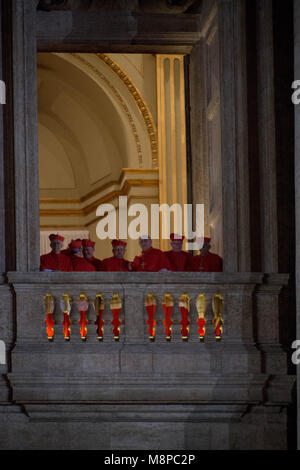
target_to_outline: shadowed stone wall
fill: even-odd
[[[0,448],[187,449],[284,449],[289,446],[288,433],[294,376],[290,375],[286,344],[282,342],[281,319],[289,307],[281,294],[291,274],[279,268],[278,244],[283,232],[279,229],[280,191],[291,182],[292,168],[279,176],[278,155],[282,155],[284,145],[275,133],[283,134],[287,123],[279,123],[277,113],[285,107],[283,103],[275,104],[275,96],[281,96],[275,77],[276,62],[284,52],[280,38],[283,30],[276,27],[276,1],[257,0],[249,26],[249,4],[243,0],[206,0],[198,10],[199,2],[185,2],[184,8],[174,14],[138,11],[76,10],[78,2],[67,2],[63,10],[44,8],[36,13],[37,0],[14,0],[5,3],[8,22],[5,39],[12,44],[7,61],[12,86],[11,101],[6,111],[11,138],[5,135],[4,174],[7,178],[5,192],[6,226],[6,269],[1,286],[0,333],[9,345],[8,364],[1,369],[0,396]],[[37,147],[36,50],[51,51],[104,51],[191,53],[191,80],[195,80],[201,57],[199,43],[204,37],[206,42],[219,37],[219,47],[215,47],[212,62],[219,62],[220,104],[215,99],[197,114],[197,100],[192,101],[191,123],[192,137],[198,128],[205,137],[206,119],[220,114],[220,125],[216,124],[210,138],[219,132],[221,138],[223,237],[225,273],[197,274],[158,273],[149,275],[96,273],[39,273],[38,151]],[[108,300],[115,292],[122,296],[124,306],[120,341],[97,342],[92,307],[89,312],[88,342],[80,341],[77,308],[71,312],[73,335],[69,344],[63,341],[59,297],[68,290],[75,298],[84,291],[91,299],[102,290]],[[209,300],[216,291],[224,296],[224,334],[221,342],[215,342],[210,306],[207,315],[207,338],[202,344],[197,335],[195,301],[196,295],[207,291]],[[157,341],[151,344],[148,339],[144,300],[150,288],[159,299]],[[192,297],[190,342],[181,342],[178,296],[186,292]],[[169,343],[164,339],[162,295],[171,292],[176,301],[173,342]],[[55,342],[49,344],[45,331],[44,294],[53,291],[59,305],[55,311]],[[197,157],[197,153],[206,151],[192,142],[194,169],[201,170],[220,161],[215,146]],[[251,212],[251,194],[257,186],[261,234],[257,234],[256,219]],[[200,87],[191,92],[200,101],[208,91],[206,81],[211,78],[201,76]],[[213,185],[197,191],[198,179],[194,176],[194,204],[200,196],[206,198]],[[256,37],[256,50],[249,48],[249,31]],[[250,57],[254,61],[256,74],[251,75]],[[111,319],[107,308],[105,320],[107,329]],[[254,114],[258,118],[255,131],[253,125]],[[247,87],[255,76],[256,86]],[[253,166],[249,159],[258,152]],[[249,147],[249,135],[255,140]],[[259,243],[253,243],[253,237],[259,237]],[[256,106],[249,103],[254,95]],[[291,200],[291,191],[284,200]]]

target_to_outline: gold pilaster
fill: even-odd
[[[187,204],[187,192],[186,137],[185,104],[184,63],[184,55],[169,55],[161,54],[156,56],[157,66],[157,90],[158,112],[158,150],[159,172],[159,200],[160,204],[167,204],[171,206],[174,204],[180,204],[182,208],[182,214],[184,214],[184,204]],[[169,249],[169,240],[161,240],[161,249],[165,250]],[[176,228],[171,220],[171,231],[178,232],[178,228]],[[184,228],[183,219],[182,221],[182,231]]]

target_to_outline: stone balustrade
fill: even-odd
[[[174,296],[167,292],[163,295],[149,292],[144,300],[145,313],[141,308],[140,312],[144,322],[144,335],[140,338],[142,342],[148,340],[161,342],[168,341],[204,341],[206,335],[209,340],[214,336],[216,340],[221,340],[223,332],[223,326],[224,320],[222,316],[224,299],[219,293],[214,294],[202,292],[197,296],[184,293]],[[63,336],[65,340],[70,341],[74,336],[80,334],[81,340],[86,341],[96,334],[100,341],[110,342],[114,340],[126,342],[126,319],[123,312],[125,299],[116,292],[112,298],[106,298],[100,293],[89,299],[84,292],[74,298],[65,292],[61,298],[53,296],[49,291],[45,297],[45,332],[50,342],[59,339]]]
[[[281,403],[289,400],[290,384],[285,375],[286,356],[276,338],[272,336],[270,325],[277,322],[276,302],[280,291],[287,278],[280,276],[270,278],[271,286],[262,274],[248,273],[8,273],[8,279],[15,293],[17,320],[16,342],[12,354],[11,371],[8,375],[12,387],[14,400],[25,405],[34,414],[35,403],[99,403],[119,400],[163,403],[167,401],[175,401],[192,403],[229,401],[248,403],[258,403],[264,399],[270,371],[280,373],[280,394],[275,399]],[[101,338],[96,320],[95,298],[100,295],[103,309],[104,333]],[[53,340],[49,341],[46,319],[53,309]],[[64,310],[70,318],[70,338],[65,338]],[[256,338],[264,338],[270,349],[264,347],[264,359]],[[69,310],[61,301],[64,294],[68,294],[73,300]],[[53,304],[48,303],[46,309],[45,294],[53,295]],[[112,324],[114,308],[121,324]],[[220,320],[220,334],[216,334],[217,323],[212,323],[215,319]],[[263,364],[267,364],[270,370],[263,372]],[[199,333],[203,325],[206,330],[204,335]],[[204,317],[207,325],[198,321]],[[257,316],[264,320],[258,323]]]
[[[164,301],[168,295],[173,303],[172,310],[172,342],[182,342],[182,313],[180,309],[180,302],[183,296],[187,296],[188,306],[189,331],[188,340],[192,342],[199,342],[199,316],[204,317],[206,324],[205,340],[216,340],[216,325],[212,325],[216,315],[214,304],[218,298],[224,306],[221,313],[224,317],[226,326],[223,333],[223,341],[248,338],[253,340],[251,328],[252,320],[252,295],[256,286],[262,283],[262,274],[188,273],[16,273],[11,273],[8,278],[14,287],[19,315],[17,334],[18,342],[29,341],[44,343],[47,339],[46,311],[45,298],[47,294],[53,296],[54,307],[53,312],[53,324],[55,342],[64,341],[63,328],[63,314],[62,297],[67,294],[70,298],[71,339],[76,342],[80,335],[80,313],[78,302],[80,295],[85,295],[88,303],[86,316],[87,322],[87,339],[89,343],[97,341],[96,314],[94,304],[96,297],[101,294],[104,302],[104,310],[103,314],[104,326],[103,343],[110,343],[117,339],[126,344],[137,343],[145,344],[149,342],[149,317],[145,303],[151,293],[156,304],[155,313],[155,341],[166,342]],[[120,299],[121,305],[120,318],[120,334],[118,339],[113,334],[111,299],[117,295]],[[199,305],[201,295],[204,305]],[[244,324],[241,326],[241,319],[245,317]]]

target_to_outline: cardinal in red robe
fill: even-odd
[[[46,272],[58,271],[69,272],[73,271],[72,264],[69,257],[61,253],[61,250],[63,246],[64,239],[65,238],[57,234],[52,234],[49,236],[50,242],[50,246],[52,250],[51,253],[41,256],[40,261],[40,270]]]
[[[72,252],[72,254],[70,257],[73,267],[73,271],[80,272],[94,272],[97,270],[96,269],[93,264],[88,262],[85,258],[81,256],[82,254],[82,240],[72,240],[70,244],[70,248]]]
[[[140,256],[136,256],[131,266],[131,271],[144,272],[148,272],[171,271],[172,269],[169,260],[166,254],[160,250],[152,247],[152,239],[148,236],[142,236],[139,241],[142,252]]]
[[[193,271],[193,256],[190,254],[182,250],[183,242],[185,237],[174,234],[171,234],[170,237],[172,249],[171,251],[165,252],[168,258],[171,266],[172,271],[179,272],[189,272]]]
[[[103,260],[102,269],[103,271],[112,272],[129,272],[129,261],[124,259],[127,243],[119,240],[112,240],[113,253],[113,257]]]
[[[102,261],[94,257],[95,246],[95,242],[92,241],[88,239],[84,239],[82,242],[83,252],[84,257],[87,262],[92,264],[95,268],[96,271],[103,271],[102,262]]]
[[[67,256],[71,256],[72,254],[76,254],[77,252],[81,252],[81,245],[79,244],[80,245],[79,248],[73,248],[72,250],[71,246],[73,241],[73,239],[69,244],[67,249],[62,250],[61,253]],[[76,239],[76,242],[81,242],[81,239]]]
[[[193,263],[194,271],[199,272],[223,272],[223,261],[220,256],[209,251],[211,247],[210,243],[212,238],[204,238],[204,242],[202,247],[200,251],[200,255],[193,257]]]

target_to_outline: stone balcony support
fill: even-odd
[[[15,402],[24,405],[28,412],[35,414],[35,404],[71,404],[80,403],[93,404],[116,403],[157,404],[163,406],[168,403],[201,405],[258,404],[266,400],[273,400],[268,395],[269,372],[262,369],[262,357],[254,337],[253,301],[257,291],[263,284],[262,274],[179,273],[9,273],[9,280],[16,294],[17,328],[17,341],[12,353],[12,367],[9,376]],[[74,301],[84,292],[92,303],[97,294],[102,293],[106,302],[104,313],[104,340],[99,343],[94,322],[96,317],[91,304],[88,313],[87,341],[83,342],[80,337],[79,314],[75,301],[71,310],[71,340],[66,342],[63,335],[62,314],[58,301],[64,293],[70,294]],[[271,394],[275,389],[276,403],[287,404],[294,378],[281,375],[280,368],[272,380]],[[177,300],[184,293],[188,293],[191,299],[189,340],[184,343],[181,337],[180,313]],[[215,341],[211,300],[216,294],[221,294],[224,300],[222,341]],[[170,293],[174,300],[172,341],[167,343],[164,333],[162,301],[165,293]],[[116,292],[122,299],[120,340],[116,343],[112,334],[110,300]],[[208,301],[206,313],[207,329],[204,343],[199,341],[197,321],[198,317],[195,301],[199,293],[205,293]],[[49,342],[46,334],[44,296],[51,292],[57,301],[54,313],[54,342]],[[149,341],[145,297],[152,292],[157,300],[156,322],[156,338],[154,342]],[[273,308],[264,312],[271,324],[276,315]],[[281,351],[281,360],[284,361],[285,352]],[[54,415],[58,410],[53,406]]]

